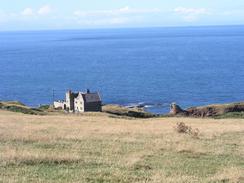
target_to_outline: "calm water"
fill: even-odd
[[[233,27],[206,27],[184,28],[157,28],[135,29],[99,30],[59,31],[17,32],[0,32],[0,100],[18,100],[33,106],[40,104],[51,103],[53,90],[55,99],[64,99],[64,93],[66,89],[81,90],[88,88],[101,92],[104,103],[116,103],[126,105],[136,104],[142,102],[147,104],[148,110],[155,112],[167,111],[169,103],[176,102],[184,107],[214,103],[221,103],[244,100],[244,26],[237,26]]]

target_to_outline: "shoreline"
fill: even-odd
[[[216,104],[212,104],[204,106],[191,107],[186,109],[182,109],[178,104],[172,103],[169,107],[168,113],[162,114],[156,114],[148,111],[147,108],[148,103],[140,103],[139,105],[135,105],[125,106],[117,104],[103,104],[101,113],[106,113],[118,116],[123,116],[139,118],[167,117],[183,117],[206,118],[208,117],[213,118],[232,117],[237,118],[244,118],[244,102],[234,102],[236,103]],[[52,113],[60,113],[67,114],[67,112],[63,110],[59,109],[54,109],[52,105],[41,105],[38,107],[31,107],[24,104],[18,101],[0,101],[0,109],[14,112],[18,112],[26,114],[37,115],[46,115]]]

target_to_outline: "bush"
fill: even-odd
[[[178,133],[188,133],[190,128],[190,127],[185,124],[186,123],[181,122],[179,123],[177,123],[176,130]]]
[[[183,133],[188,134],[195,138],[198,138],[199,136],[199,131],[200,133],[199,129],[195,128],[197,129],[192,129],[191,127],[186,125],[184,122],[179,122],[181,123],[177,123],[177,126],[175,128],[178,133]]]
[[[41,110],[48,110],[50,107],[50,105],[42,105],[38,108]]]

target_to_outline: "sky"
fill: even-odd
[[[0,0],[0,31],[13,30],[32,30],[55,29],[75,29],[98,28],[148,27],[186,26],[222,25],[240,25],[244,24],[244,0]]]

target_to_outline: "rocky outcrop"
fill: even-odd
[[[139,118],[150,118],[155,117],[157,116],[151,113],[146,112],[141,108],[136,107],[132,108],[122,107],[124,106],[115,105],[109,104],[111,105],[105,105],[102,107],[102,111],[107,113],[119,116],[123,116]]]
[[[183,110],[180,106],[175,103],[172,103],[170,106],[170,115],[187,115],[187,111]]]
[[[199,117],[213,117],[222,115],[227,113],[234,112],[244,112],[244,102],[241,102],[239,103],[221,104],[204,106],[198,107],[192,107],[185,110],[181,109],[180,106],[177,105],[173,103],[170,107],[171,111],[170,110],[170,115],[178,116],[182,116]]]

